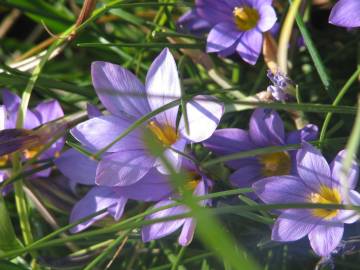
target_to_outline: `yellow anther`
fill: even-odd
[[[340,204],[341,202],[341,197],[340,193],[337,189],[328,187],[324,185],[321,185],[319,190],[318,193],[311,193],[309,197],[309,201],[312,203],[329,204]],[[316,217],[322,218],[328,220],[332,219],[333,218],[337,215],[339,210],[337,209],[314,209],[313,211],[312,209],[312,214]]]
[[[242,31],[246,31],[255,28],[259,20],[259,14],[257,10],[249,7],[248,6],[244,6],[242,7],[235,7],[233,11],[234,19],[236,26]]]
[[[151,131],[162,144],[168,147],[169,146],[173,145],[177,140],[178,139],[178,135],[173,127],[169,125],[165,125],[161,126],[156,123],[155,121],[151,121],[150,123],[149,121],[148,127]]]

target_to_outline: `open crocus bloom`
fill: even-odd
[[[182,227],[178,241],[180,245],[185,246],[190,244],[194,235],[196,224],[196,219],[189,217],[163,222],[159,222],[149,225],[143,227],[142,232],[142,240],[145,242],[162,238],[174,232]],[[187,160],[184,160],[182,168],[191,179],[186,179],[185,188],[191,190],[195,196],[202,196],[208,194],[212,186],[212,181],[199,171],[195,165]],[[156,212],[146,217],[147,220],[171,217],[189,212],[189,209],[183,205],[180,205]],[[153,207],[154,209],[164,207],[176,202],[170,199],[161,200]],[[211,200],[204,200],[199,202],[203,206],[209,205]],[[172,195],[177,197],[180,195],[174,194]]]
[[[261,51],[263,40],[263,33],[270,30],[277,20],[276,14],[271,4],[272,0],[238,0],[230,1],[220,0],[216,1],[210,0],[196,0],[195,10],[200,19],[207,21],[212,27],[207,38],[207,52],[215,52],[225,57],[237,52],[243,60],[250,64],[255,65]]]
[[[360,1],[358,0],[339,0],[334,6],[331,11],[331,13],[329,19],[329,23],[339,26],[349,28],[360,27]]]
[[[263,179],[257,182],[252,187],[261,200],[268,204],[305,203],[340,204],[347,202],[346,198],[348,197],[350,202],[358,205],[360,202],[360,194],[354,190],[356,186],[358,175],[358,166],[354,161],[347,179],[346,187],[341,183],[340,176],[344,151],[341,151],[336,157],[330,166],[320,152],[308,143],[303,143],[303,147],[297,152],[297,166],[298,176],[276,176]],[[359,219],[357,212],[351,210],[329,209],[288,209],[281,211],[281,214],[276,221],[272,231],[272,240],[285,242],[290,241],[295,241],[307,235],[308,235],[311,246],[317,255],[324,256],[328,256],[338,245],[341,241],[344,229],[343,223],[353,223]]]
[[[30,130],[38,127],[44,124],[62,117],[64,115],[60,104],[55,100],[42,102],[32,110],[27,110],[24,122],[24,129]],[[21,100],[18,96],[7,90],[2,90],[2,94],[4,105],[0,105],[0,130],[9,129],[15,129],[17,116]],[[64,144],[64,139],[62,138],[51,145],[51,147],[42,153],[39,157],[40,160],[45,159],[52,158],[59,154]],[[41,149],[34,148],[26,149],[23,154],[25,158],[32,158]],[[47,169],[35,174],[38,177],[47,177],[50,173],[51,169]],[[0,165],[5,166],[9,161],[9,157],[5,155],[0,157]],[[8,173],[5,169],[0,172],[3,179],[8,178]],[[15,145],[8,145],[8,147],[21,148]],[[17,143],[22,144],[21,139]]]
[[[99,151],[111,143],[139,118],[171,102],[180,98],[181,94],[180,84],[175,61],[169,50],[165,48],[152,64],[147,74],[145,86],[129,71],[117,65],[105,62],[93,62],[92,67],[92,76],[93,84],[99,98],[104,106],[111,114],[93,118],[76,126],[71,132],[73,136],[87,148]],[[162,163],[157,158],[150,154],[145,142],[144,136],[150,131],[166,149],[164,155],[177,170],[181,164],[181,157],[178,151],[182,152],[187,143],[203,141],[209,137],[215,130],[223,113],[223,105],[211,96],[197,96],[186,104],[188,114],[189,126],[189,134],[185,129],[184,118],[180,119],[179,128],[175,127],[178,111],[178,106],[166,110],[160,113],[116,143],[103,155],[97,167],[96,178],[96,184],[104,186],[124,186],[136,183],[149,172],[151,168],[155,167],[162,173],[167,173]]]
[[[283,123],[278,113],[272,110],[259,108],[254,111],[251,117],[249,127],[249,131],[235,128],[221,129],[214,132],[213,136],[204,142],[204,146],[208,148],[218,155],[226,155],[255,149],[265,147],[299,143],[303,140],[314,140],[317,136],[317,127],[310,124],[300,130],[286,134]],[[296,158],[295,160],[296,151],[290,151],[286,152],[278,152],[261,155],[255,157],[243,158],[225,163],[236,171],[230,176],[230,180],[233,185],[239,187],[250,187],[255,181],[265,177],[279,175],[296,174]]]

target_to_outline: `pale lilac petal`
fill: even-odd
[[[87,103],[87,108],[86,106],[88,116],[89,118],[93,118],[98,117],[103,115],[99,109],[94,105],[89,103]]]
[[[115,153],[109,154],[103,157],[100,161],[96,171],[96,178],[95,180],[96,184],[104,186],[127,186],[135,183],[147,174],[154,166],[155,158],[143,150],[128,150],[126,151],[119,151]]]
[[[279,216],[275,223],[272,231],[272,235],[271,239],[275,241],[287,242],[288,241],[295,241],[301,239],[312,231],[319,221],[314,218],[309,210],[293,209],[287,209]]]
[[[347,224],[351,224],[359,220],[360,218],[359,212],[355,210],[339,210],[339,214],[335,218],[339,221]],[[360,206],[360,193],[354,190],[350,190],[349,193],[349,199],[351,204],[356,206]]]
[[[232,19],[232,14],[234,7],[235,6],[229,5],[228,1],[223,1],[201,0],[196,0],[196,11],[199,16],[209,22],[210,24],[214,25],[219,23],[220,22],[227,22],[231,23],[233,18]]]
[[[0,105],[0,130],[6,129],[5,128],[6,114],[6,110],[5,106]]]
[[[170,184],[167,176],[159,173],[156,169],[151,169],[148,173],[137,182],[133,184],[128,186],[118,187],[119,192],[125,196],[130,199],[141,201],[158,201],[166,198],[172,193],[173,189]]]
[[[163,154],[163,158],[165,158],[170,164],[175,171],[179,171],[180,168],[184,157],[180,154],[176,152],[171,149],[166,149]],[[187,142],[185,139],[180,138],[176,143],[171,146],[174,149],[181,152],[184,152],[185,146]],[[163,174],[169,174],[169,172],[166,165],[162,162],[160,158],[158,158],[156,162],[156,166],[159,172]]]
[[[128,199],[125,197],[120,196],[118,192],[117,194],[118,198],[116,204],[108,208],[108,212],[114,219],[114,220],[118,221],[122,216],[124,212],[125,207]]]
[[[216,154],[219,155],[227,155],[232,154],[238,152],[247,151],[256,147],[252,142],[247,131],[241,129],[233,128],[222,129],[216,130],[210,138],[203,142],[203,145],[208,148]]]
[[[55,159],[55,164],[62,174],[63,174],[73,182],[82,184],[87,185],[95,185],[95,180],[96,170],[98,162],[84,155],[73,149],[69,149],[61,154],[59,158]]]
[[[312,124],[308,124],[303,128],[299,130],[293,131],[288,133],[286,141],[287,144],[298,144],[302,142],[303,141],[309,141],[316,140],[318,136],[318,128],[317,126]]]
[[[257,27],[263,32],[269,31],[274,25],[277,19],[277,17],[274,9],[271,5],[271,3],[269,4],[263,4],[257,8],[260,15],[260,19],[258,22]]]
[[[13,93],[5,89],[1,91],[2,93],[3,102],[6,108],[6,110],[10,113],[17,113],[18,110],[20,105],[21,101],[20,97]]]
[[[60,118],[64,116],[63,110],[62,109],[58,101],[54,100],[49,101],[43,102],[36,106],[34,110],[33,111],[37,116],[41,124],[43,124]]]
[[[165,48],[156,58],[150,67],[146,77],[146,90],[148,97],[148,101],[150,105],[151,110],[155,110],[181,97],[181,91],[177,68],[175,61],[169,49]],[[160,124],[166,124],[176,128],[176,121],[178,110],[178,106],[176,106],[163,112],[156,115],[155,117]]]
[[[138,118],[150,112],[150,108],[146,98],[146,93],[143,85],[134,74],[118,65],[106,62],[98,61],[92,63],[91,67],[92,81],[97,94],[101,102],[107,110],[116,115],[120,116],[124,114],[124,113],[132,116]]]
[[[342,164],[344,159],[346,156],[346,151],[342,149],[337,155],[330,165],[332,177],[333,181],[337,181],[337,184],[341,184],[341,180],[340,177],[342,168]],[[349,189],[354,189],[356,186],[358,180],[359,174],[359,167],[355,159],[353,159],[351,167],[349,173],[347,177],[345,177],[346,181],[347,181],[346,186]]]
[[[285,141],[285,136],[284,125],[280,117],[277,112],[272,110],[267,109],[257,108],[253,113],[250,120],[249,131],[252,142],[258,146],[263,147],[275,145],[283,145]]]
[[[309,187],[318,192],[320,186],[324,185],[328,187],[336,186],[335,181],[332,181],[331,176],[330,168],[326,160],[322,155],[320,151],[315,148],[311,145],[303,141],[302,148],[298,150],[296,159],[297,161],[297,170],[299,175]]]
[[[242,32],[238,31],[235,27],[233,23],[231,23],[221,22],[213,27],[209,33],[207,38],[207,42],[206,51],[209,53],[215,52],[219,52],[227,49],[228,48],[233,46],[238,40],[242,34]]]
[[[149,225],[147,225],[142,228],[142,241],[146,242],[164,237],[172,233],[182,226],[186,219],[184,218],[182,219],[156,223]],[[181,214],[186,213],[187,209],[181,205],[179,206],[173,207],[153,213],[145,218],[148,220],[163,218],[174,216]],[[169,200],[164,200],[159,202],[153,207],[154,209],[162,207],[174,203],[173,201]]]
[[[236,162],[236,168],[237,170],[232,174],[231,174],[229,179],[232,185],[238,187],[244,188],[245,187],[251,187],[252,184],[257,180],[261,178],[262,178],[261,171],[261,166],[259,162],[258,162],[256,158],[247,158],[245,159],[241,159]]]
[[[128,128],[132,125],[132,121],[112,115],[107,115],[90,119],[77,125],[76,127],[71,130],[71,134],[86,147],[96,150],[99,150],[105,147],[112,142],[119,136]],[[144,147],[141,132],[137,128],[118,142],[113,145],[108,151],[113,152],[126,149],[143,149]]]
[[[257,196],[259,196],[262,201],[269,204],[294,203],[303,203],[308,201],[308,196],[312,191],[304,183],[299,177],[295,176],[288,175],[286,176],[276,176],[265,178],[254,183],[252,187]]]
[[[317,255],[325,257],[330,255],[330,254],[339,244],[342,238],[344,229],[343,224],[322,224],[317,226],[308,234],[311,246]]]
[[[185,221],[179,237],[178,241],[181,246],[188,246],[192,241],[194,234],[196,226],[196,221],[192,218],[187,218]]]
[[[26,129],[33,129],[41,125],[40,119],[39,119],[37,115],[30,110],[27,110],[25,117],[24,124],[23,122],[23,127]],[[14,128],[16,124],[16,122],[15,117],[14,119]],[[15,116],[15,114],[12,115]]]
[[[253,29],[248,31],[247,31],[242,34],[237,45],[236,50],[242,59],[246,62],[252,65],[255,65],[260,54],[263,42],[263,34],[257,29]]]
[[[73,223],[87,216],[108,208],[118,203],[119,201],[119,195],[112,188],[102,187],[94,187],[87,193],[85,197],[78,201],[72,210],[70,217],[70,223]],[[107,212],[96,216],[72,228],[70,231],[74,233],[84,230],[95,222],[101,219],[109,213]]]
[[[356,0],[339,0],[334,6],[331,11],[329,19],[329,23],[339,26],[350,28],[355,27],[360,27],[360,1]]]
[[[217,127],[224,112],[224,106],[217,99],[210,96],[198,95],[186,104],[188,120],[189,133],[187,133],[185,126],[185,121],[184,116],[180,119],[179,130],[183,137],[193,142],[200,142],[205,140],[211,136]]]

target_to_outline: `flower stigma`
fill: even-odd
[[[236,25],[241,31],[245,31],[253,29],[257,24],[259,20],[259,14],[257,10],[249,7],[248,6],[245,6],[241,7],[235,7],[233,11],[234,19]]]
[[[174,144],[177,140],[179,136],[173,127],[167,124],[162,126],[158,125],[155,121],[150,121],[148,125],[148,127],[155,136],[161,143],[167,147],[168,147]]]
[[[265,154],[258,156],[259,161],[262,166],[261,170],[262,176],[267,177],[273,176],[286,175],[290,174],[291,168],[291,160],[289,154],[285,152],[274,152],[276,153]]]
[[[341,202],[341,196],[339,191],[335,188],[331,188],[324,185],[321,185],[318,193],[311,193],[309,197],[309,201],[312,203],[331,204],[340,204]],[[313,212],[312,213],[315,217],[322,218],[326,220],[330,220],[336,216],[339,210],[337,209],[315,209],[311,211]]]

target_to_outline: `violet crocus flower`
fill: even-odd
[[[79,184],[93,186],[84,197],[75,204],[71,212],[70,219],[70,224],[104,209],[104,212],[81,223],[75,226],[71,230],[72,233],[76,233],[87,228],[97,221],[109,215],[113,217],[115,220],[119,220],[123,214],[126,204],[129,199],[148,202],[151,201],[158,201],[166,198],[171,194],[172,189],[165,174],[161,174],[154,168],[149,171],[142,179],[133,184],[121,187],[96,186],[95,182],[96,170],[98,162],[72,149],[65,152],[58,158],[54,161],[57,167],[70,181],[70,187]]]
[[[349,28],[360,27],[360,1],[358,0],[339,0],[334,6],[331,11],[329,19],[329,23],[339,26]]]
[[[284,125],[278,113],[272,110],[259,108],[253,112],[250,120],[249,131],[236,128],[232,128],[220,129],[214,132],[213,136],[207,140],[202,144],[218,155],[227,155],[239,152],[253,150],[258,148],[300,143],[304,140],[308,141],[316,138],[318,130],[317,126],[310,124],[304,127],[303,129],[285,134]],[[241,187],[250,187],[255,181],[265,177],[272,176],[292,174],[296,174],[296,158],[295,160],[296,151],[285,151],[260,155],[255,157],[244,158],[227,162],[226,164],[235,171],[230,177],[230,181],[234,186]]]
[[[181,231],[178,239],[178,243],[183,246],[186,246],[190,244],[194,235],[196,224],[196,219],[190,217],[162,222],[158,222],[153,224],[144,226],[142,229],[142,240],[145,242],[162,238],[171,234],[181,228]],[[186,180],[185,188],[192,191],[194,196],[202,196],[208,194],[212,186],[212,181],[197,168],[194,164],[185,159],[182,168],[191,179]],[[175,216],[187,213],[190,210],[184,205],[179,205],[153,213],[145,218],[148,220],[163,218]],[[178,194],[174,193],[171,198],[159,201],[153,208],[155,209],[167,206],[175,202],[172,198],[178,198]],[[200,205],[204,206],[210,205],[211,201],[209,200],[204,200],[199,202]]]
[[[101,150],[112,142],[139,118],[181,97],[180,83],[175,62],[169,50],[165,48],[151,65],[146,78],[145,86],[129,71],[117,65],[106,62],[92,62],[92,79],[94,87],[101,102],[111,114],[93,118],[76,126],[71,131],[72,135],[85,147],[97,151]],[[150,131],[166,149],[164,155],[176,169],[180,168],[181,162],[181,156],[177,151],[183,151],[186,144],[193,142],[200,142],[210,137],[216,128],[223,113],[223,105],[211,96],[196,96],[190,101],[186,103],[189,125],[189,133],[186,132],[184,118],[180,119],[179,127],[177,129],[176,122],[178,111],[178,106],[165,110],[154,117],[111,146],[103,155],[98,165],[96,173],[96,184],[104,186],[123,186],[134,184],[147,174],[154,166],[162,173],[168,173],[158,158],[154,157],[147,148],[144,137]]]
[[[274,98],[279,101],[284,101],[288,99],[295,94],[295,89],[294,84],[290,78],[289,78],[284,74],[278,71],[274,73],[270,70],[268,70],[267,75],[267,77],[272,81],[273,85],[268,86],[267,91],[271,93]]]
[[[60,104],[55,100],[42,102],[32,110],[27,110],[24,122],[24,127],[26,130],[30,130],[40,126],[46,123],[62,117],[64,114]],[[9,129],[15,129],[17,116],[21,100],[18,96],[7,90],[2,90],[2,96],[4,104],[0,106],[0,130]],[[44,159],[52,158],[59,154],[64,144],[64,139],[62,138],[51,145],[51,147],[45,151],[39,156],[39,160]],[[33,157],[41,149],[35,148],[26,149],[23,154],[24,159]],[[51,170],[50,168],[36,173],[34,176],[39,177],[46,177],[50,174]],[[10,162],[8,154],[0,157],[0,166],[4,166]],[[9,172],[6,170],[0,170],[0,177],[2,181],[9,176]]]
[[[263,33],[270,30],[277,20],[276,14],[271,4],[273,0],[236,0],[232,1],[216,0],[197,0],[195,10],[200,18],[208,22],[212,27],[207,38],[207,52],[211,53],[215,51],[219,55],[225,57],[237,52],[243,60],[252,65],[256,63],[262,48],[263,40]]]
[[[305,203],[340,204],[347,203],[346,197],[349,196],[350,202],[358,205],[360,201],[360,194],[354,190],[356,186],[358,175],[358,166],[354,161],[347,179],[347,187],[343,186],[340,177],[342,165],[342,160],[345,152],[341,151],[329,166],[327,162],[320,152],[308,143],[303,143],[303,147],[297,152],[297,166],[298,176],[289,175],[281,176],[275,176],[263,179],[257,182],[252,187],[261,200],[268,204]],[[351,210],[329,209],[289,209],[282,210],[280,215],[277,219],[272,230],[272,240],[283,242],[295,241],[300,239],[307,235],[310,241],[311,246],[317,255],[322,256],[329,256],[341,241],[344,229],[344,223],[352,223],[358,220],[359,216],[356,211]]]

